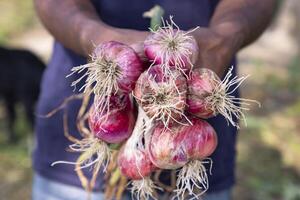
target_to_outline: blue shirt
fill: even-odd
[[[148,19],[143,18],[142,14],[157,4],[161,5],[165,10],[165,16],[173,15],[175,21],[181,29],[189,29],[198,26],[208,27],[210,19],[219,0],[125,0],[94,0],[93,3],[101,19],[106,23],[116,27],[143,30],[147,30],[150,23]],[[37,117],[35,130],[36,134],[36,144],[33,156],[33,164],[35,171],[46,178],[73,185],[80,186],[80,183],[74,170],[74,166],[66,165],[62,164],[51,167],[51,163],[59,160],[74,161],[78,158],[78,154],[65,151],[70,143],[65,137],[63,130],[63,118],[62,110],[50,118],[43,118]],[[77,55],[58,42],[55,42],[52,56],[43,77],[41,88],[41,92],[37,108],[37,114],[45,114],[57,107],[62,103],[64,99],[74,94],[73,90],[70,86],[72,81],[79,77],[74,76],[66,78],[72,67],[86,63],[86,59]],[[210,186],[209,192],[217,191],[229,188],[233,185],[234,181],[235,146],[236,140],[236,130],[233,126],[228,126],[225,120],[221,115],[208,120],[210,124],[214,127],[218,135],[219,144],[215,152],[212,156],[214,163],[213,165],[212,176],[209,176]],[[73,100],[67,107],[68,114],[69,132],[73,135],[79,138],[79,134],[75,127],[76,117],[80,104],[80,100]],[[103,174],[100,174],[96,185],[96,189],[101,189]],[[90,177],[91,171],[87,170],[86,172]],[[238,96],[238,91],[233,95]]]

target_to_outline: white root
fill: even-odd
[[[230,80],[232,73],[233,67],[231,67],[225,77],[221,82],[215,78],[215,80],[218,84],[214,89],[211,95],[208,95],[205,99],[205,104],[210,107],[214,110],[215,114],[219,113],[224,116],[228,123],[231,123],[234,127],[240,128],[238,123],[234,122],[233,117],[244,120],[245,125],[247,125],[245,114],[242,112],[250,110],[249,106],[253,103],[257,103],[260,108],[261,104],[258,101],[249,99],[241,98],[237,98],[231,94],[236,91],[239,87],[249,76],[241,77],[236,76]],[[231,90],[232,85],[235,87]]]
[[[139,105],[138,110],[138,116],[135,125],[134,129],[131,136],[130,137],[127,141],[125,145],[126,145],[126,148],[123,150],[125,151],[124,153],[128,155],[134,155],[138,153],[135,152],[138,152],[137,149],[145,150],[145,145],[143,142],[143,138],[150,133],[151,127],[152,129],[152,124],[149,120],[149,119],[141,107]],[[138,155],[137,155],[136,155],[137,161],[139,157]]]
[[[136,97],[139,101],[143,105],[147,115],[152,117],[147,121],[152,123],[153,121],[162,122],[165,128],[168,128],[169,123],[172,121],[182,125],[191,125],[192,123],[185,114],[183,109],[186,104],[184,96],[186,96],[186,90],[180,92],[178,88],[172,79],[168,79],[168,81],[164,82],[157,83],[154,76],[149,75],[148,82],[150,83],[149,87],[155,94],[151,93],[147,93],[143,94],[141,98]],[[181,118],[185,119],[186,123],[177,119],[172,116],[177,115]],[[141,85],[137,85],[137,87],[142,87]],[[155,114],[152,116],[151,112]]]
[[[205,161],[194,160],[190,162],[181,169],[178,175],[176,183],[176,190],[174,191],[176,195],[172,198],[175,199],[185,199],[185,195],[189,195],[192,199],[198,199],[208,190],[209,186],[208,177],[205,166],[202,164],[209,163],[210,165],[210,172],[211,174],[212,160],[210,159],[203,160]]]
[[[124,153],[129,156],[133,156],[136,163],[136,166],[138,170],[139,175],[143,178],[140,167],[139,163],[143,161],[140,160],[144,158],[141,156],[141,152],[147,151],[146,150],[146,144],[145,142],[146,138],[150,137],[149,133],[153,125],[149,122],[148,118],[145,113],[140,106],[138,109],[138,117],[136,122],[135,127],[131,136],[127,141],[125,145]],[[142,140],[145,139],[144,141]]]
[[[194,38],[189,34],[192,32],[199,28],[199,27],[189,31],[181,31],[179,27],[175,23],[172,16],[170,16],[170,21],[164,21],[162,18],[163,26],[155,30],[150,29],[152,33],[158,35],[158,37],[153,37],[152,40],[149,40],[149,43],[158,44],[161,46],[159,54],[160,55],[162,66],[163,64],[164,73],[167,77],[173,74],[172,69],[174,68],[179,71],[183,74],[188,78],[189,76],[184,69],[185,62],[182,57],[184,57],[191,67],[192,70],[193,64],[190,58],[193,53],[194,53],[191,49],[187,48],[185,44],[194,42]],[[175,66],[169,66],[170,62],[174,63]],[[158,58],[156,57],[153,63],[150,67],[153,65]]]
[[[157,199],[154,194],[156,193],[155,189],[161,190],[161,188],[155,185],[153,181],[149,178],[151,177],[146,177],[140,180],[133,180],[131,183],[132,187],[129,189],[131,189],[132,199],[142,200],[153,199],[157,200]]]
[[[95,107],[98,111],[100,117],[105,111],[109,110],[110,100],[111,95],[118,93],[119,88],[117,80],[121,73],[118,66],[115,62],[108,60],[101,54],[97,56],[91,56],[92,60],[90,63],[83,65],[74,67],[70,70],[73,72],[66,77],[68,77],[75,74],[79,74],[86,70],[86,71],[81,77],[76,80],[72,82],[71,86],[73,86],[75,90],[76,87],[80,82],[86,78],[85,83],[79,90],[90,95],[92,92],[95,96],[94,99],[94,103]]]
[[[51,164],[51,166],[53,166],[59,164],[69,164],[77,166],[80,166],[75,168],[75,170],[91,167],[99,166],[100,165],[104,167],[103,171],[106,171],[107,166],[110,160],[111,155],[111,151],[106,143],[96,138],[92,137],[87,137],[89,138],[85,138],[80,141],[69,146],[70,150],[74,152],[77,152],[82,153],[76,162],[64,161],[57,161]]]

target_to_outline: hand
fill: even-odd
[[[126,29],[115,29],[116,32],[118,36],[117,36],[115,40],[123,43],[128,45],[132,47],[139,56],[142,59],[140,60],[146,61],[147,59],[144,52],[144,41],[146,38],[150,33],[146,31],[141,31]]]
[[[221,79],[228,68],[233,57],[239,48],[239,43],[240,39],[235,35],[233,33],[229,33],[227,28],[230,28],[224,26],[220,27],[210,28],[200,28],[194,31],[192,34],[195,37],[199,47],[199,53],[198,60],[196,63],[195,67],[203,67],[208,68],[212,70],[217,73],[217,74]]]
[[[99,32],[94,30],[89,34],[90,36],[88,40],[86,40],[85,45],[89,55],[92,53],[95,48],[95,46],[101,44],[102,42],[109,41],[117,41],[126,44],[130,46],[142,57],[144,56],[143,43],[146,37],[148,36],[149,32],[145,31],[140,31],[127,29],[123,29],[107,26],[104,32],[103,30],[100,34]]]
[[[114,30],[116,33],[117,34],[115,40],[121,42],[130,46],[136,50],[138,52],[139,52],[144,49],[140,47],[144,47],[143,46],[144,41],[146,38],[150,33],[147,31],[141,31],[126,29],[114,29]]]

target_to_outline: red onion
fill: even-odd
[[[167,129],[163,126],[159,124],[155,126],[149,145],[149,150],[151,161],[158,167],[164,169],[176,169],[185,165],[191,160],[200,160],[205,158],[211,155],[215,149],[217,145],[217,136],[212,126],[206,122],[200,119],[192,118],[191,121],[193,125],[188,126],[184,125],[176,124],[172,126]]]
[[[193,114],[194,114],[199,117],[203,118],[207,118],[211,117],[215,115],[217,111],[215,110],[214,105],[207,103],[206,98],[206,97],[210,97],[214,92],[215,89],[219,86],[221,81],[217,75],[212,71],[206,68],[202,68],[198,69],[194,69],[191,75],[191,77],[188,81],[188,97],[187,101],[188,107],[188,111]]]
[[[104,141],[108,143],[119,143],[123,141],[128,138],[131,134],[133,130],[135,122],[134,109],[133,104],[128,94],[119,96],[110,96],[110,105],[109,109],[102,113],[100,113],[93,107],[90,113],[89,120],[89,126],[91,130],[95,137]]]
[[[94,52],[96,57],[96,61],[101,67],[101,64],[104,65],[101,70],[105,72],[104,76],[107,80],[110,78],[115,78],[118,86],[114,90],[120,90],[125,93],[129,93],[134,89],[135,83],[138,78],[142,72],[144,68],[140,59],[136,52],[130,47],[126,45],[119,42],[112,41],[110,42],[106,42],[96,48]]]
[[[123,147],[120,151],[118,155],[118,165],[123,175],[133,180],[139,180],[145,178],[151,174],[156,168],[152,163],[146,150],[135,150],[134,152],[130,153],[130,151],[125,151],[127,150]]]
[[[132,179],[132,186],[131,191],[133,195],[137,197],[137,199],[148,199],[149,197],[153,197],[155,187],[158,188],[153,182],[149,176],[156,168],[152,163],[149,157],[145,142],[144,142],[149,135],[150,129],[147,128],[145,122],[145,114],[139,106],[139,111],[137,121],[133,133],[119,153],[118,158],[118,164],[122,174],[131,179]]]
[[[184,116],[184,112],[186,104],[186,92],[187,88],[186,81],[185,77],[178,71],[174,71],[172,77],[165,76],[162,65],[157,65],[152,67],[148,70],[142,73],[138,80],[134,91],[134,95],[137,101],[146,113],[150,120],[162,121],[166,127],[170,122],[174,121],[178,122]]]
[[[198,54],[198,46],[196,41],[194,37],[189,34],[193,31],[184,31],[180,30],[178,26],[174,23],[171,16],[170,23],[168,22],[162,27],[155,31],[152,30],[152,34],[149,35],[144,42],[144,48],[146,56],[156,64],[165,64],[166,69],[165,73],[171,72],[169,69],[175,68],[185,73],[191,69],[197,60]]]
[[[148,147],[151,160],[157,167],[165,169],[176,169],[182,167],[178,175],[176,183],[177,189],[175,190],[177,199],[184,199],[184,196],[187,190],[188,194],[197,197],[207,191],[208,187],[208,179],[206,169],[203,164],[208,162],[204,160],[213,153],[217,145],[217,136],[212,126],[200,119],[194,118],[190,118],[193,125],[185,126],[177,124],[168,129],[158,124],[154,129],[154,131]],[[198,188],[202,192],[198,194],[193,193],[195,188]]]
[[[223,81],[211,70],[206,68],[197,68],[199,69],[194,69],[188,82],[188,98],[187,96],[188,112],[189,112],[201,118],[209,118],[215,116],[219,114],[223,115],[233,126],[240,127],[233,121],[233,115],[238,119],[242,118],[245,121],[243,110],[249,110],[248,106],[253,102],[259,104],[257,101],[246,99],[241,98],[237,98],[231,95],[242,83],[247,77],[240,77],[242,78],[235,77],[231,79],[230,78],[232,75],[232,67],[228,72],[225,77]],[[234,86],[233,89],[230,87]]]
[[[87,69],[87,71],[78,79],[72,83],[72,86],[76,86],[80,81],[86,78],[85,84],[80,90],[84,89],[84,92],[88,93],[93,92],[95,95],[95,105],[101,112],[109,106],[109,97],[113,94],[120,92],[127,94],[131,92],[134,88],[136,81],[142,72],[143,70],[143,64],[136,52],[130,47],[124,44],[113,41],[105,42],[96,47],[93,54],[91,58],[91,62],[85,65],[74,67],[71,74],[80,73]]]

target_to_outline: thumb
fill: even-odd
[[[144,46],[142,42],[138,43],[135,43],[131,45],[130,45],[138,55],[143,62],[146,62],[147,60],[147,58],[144,51]]]

